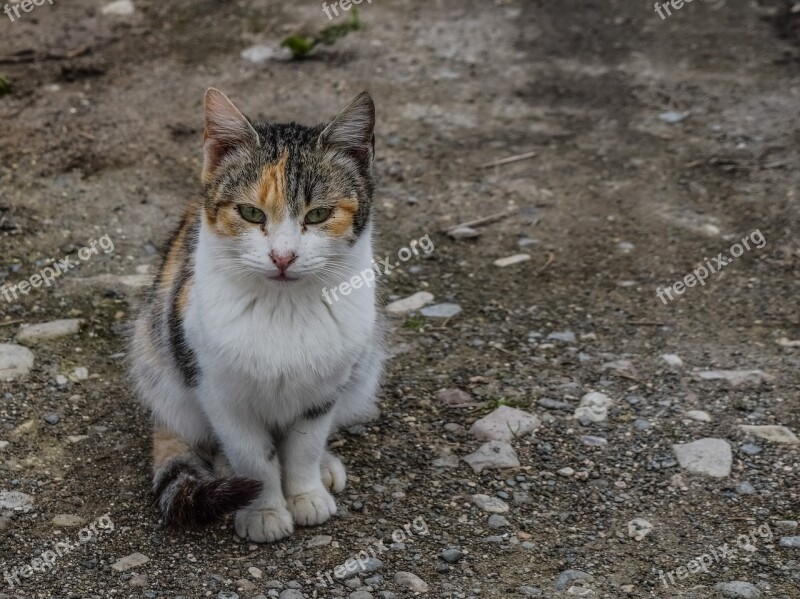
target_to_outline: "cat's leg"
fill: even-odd
[[[310,526],[323,523],[336,513],[335,501],[323,483],[321,471],[323,457],[326,453],[325,449],[333,420],[333,402],[321,408],[309,410],[289,427],[282,442],[280,451],[284,472],[284,490],[289,508],[297,525]]]
[[[238,511],[235,518],[235,530],[239,537],[255,542],[274,542],[293,533],[293,521],[282,492],[280,466],[277,443],[263,423],[234,401],[219,401],[224,395],[213,389],[212,382],[207,382],[201,393],[214,395],[212,401],[205,401],[210,421],[227,460],[236,475],[259,481],[263,484],[262,492],[248,507]]]

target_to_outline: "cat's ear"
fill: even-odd
[[[259,143],[259,136],[249,121],[223,93],[214,88],[209,88],[205,94],[204,133],[204,154],[203,181],[210,179],[224,157],[236,148],[248,145],[257,147]]]
[[[327,126],[320,136],[320,143],[345,151],[368,163],[372,161],[374,149],[375,106],[371,95],[365,90],[351,101]]]

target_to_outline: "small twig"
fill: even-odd
[[[24,322],[24,319],[18,319],[16,320],[6,321],[0,322],[0,327],[10,326],[16,324],[18,324]]]
[[[508,164],[528,159],[536,156],[538,152],[532,151],[526,153],[492,161],[478,166],[480,168],[489,168]]]
[[[95,137],[89,133],[78,129],[77,132],[79,135],[91,141],[96,141]]]
[[[554,255],[551,251],[551,253],[549,253],[546,261],[540,268],[536,270],[534,274],[539,274],[545,271],[554,261]]]
[[[511,214],[511,211],[505,209],[505,211],[484,217],[475,220],[462,223],[449,227],[443,231],[447,233],[455,229],[463,227],[475,227],[488,225],[504,218]]]

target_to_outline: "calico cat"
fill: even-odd
[[[154,417],[154,491],[166,522],[181,525],[204,524],[235,510],[235,533],[254,542],[272,542],[292,534],[294,525],[309,526],[325,522],[337,509],[331,493],[343,490],[347,478],[341,461],[326,450],[328,438],[336,428],[373,418],[384,355],[374,286],[362,286],[334,303],[324,302],[321,291],[372,268],[372,210],[375,106],[368,92],[361,93],[328,124],[313,126],[251,123],[220,90],[209,89],[205,96],[203,199],[190,204],[169,243],[159,274],[136,319],[132,350],[132,373],[139,396]]]

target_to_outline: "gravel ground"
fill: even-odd
[[[0,598],[162,597],[345,597],[356,599],[403,597],[800,598],[800,409],[800,205],[797,198],[800,82],[800,15],[789,0],[694,2],[660,19],[650,1],[377,0],[359,5],[362,29],[298,62],[285,59],[278,44],[287,34],[329,25],[319,2],[136,0],[132,15],[120,3],[104,13],[102,0],[53,1],[0,24],[0,69],[12,86],[0,99],[0,279],[15,286],[58,260],[73,259],[69,272],[16,298],[0,298],[0,374],[4,379],[0,432]],[[125,375],[127,323],[158,259],[157,250],[199,184],[202,93],[209,84],[221,88],[253,117],[316,122],[328,117],[361,89],[372,89],[378,108],[377,253],[390,257],[427,235],[435,248],[403,262],[380,282],[389,312],[391,350],[378,421],[342,433],[332,441],[351,475],[334,520],[271,546],[256,546],[235,539],[230,521],[195,533],[164,528],[149,492],[149,425]],[[729,261],[699,284],[687,274]],[[391,303],[417,293],[410,311]]]

